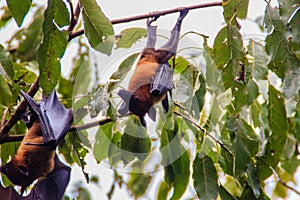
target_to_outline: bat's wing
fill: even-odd
[[[54,200],[58,200],[62,199],[62,198],[70,180],[70,176],[71,168],[64,164],[60,161],[57,155],[55,155],[55,166],[53,171],[49,174],[48,174],[46,178],[39,181],[34,187],[28,197],[23,198],[29,200],[37,200],[41,199]]]
[[[47,99],[43,94],[43,98],[40,104],[39,104],[32,98],[24,92],[20,91],[28,103],[30,107],[38,117],[40,124],[44,141],[43,144],[32,144],[35,145],[43,145],[52,146],[56,147],[59,141],[64,137],[71,126],[73,121],[73,114],[72,109],[66,109],[61,103],[58,98],[55,89],[49,96]]]
[[[165,64],[160,65],[156,73],[154,78],[151,83],[150,89],[150,93],[153,95],[158,96],[172,90],[173,88],[173,70],[169,64],[167,63],[163,63]]]
[[[125,116],[129,111],[129,102],[131,97],[133,93],[133,92],[126,90],[122,89],[118,91],[118,95],[121,97],[123,101],[120,108],[119,107],[118,111],[121,116]]]
[[[40,180],[36,183],[28,196],[23,197],[17,193],[13,187],[11,186],[4,188],[0,182],[0,199],[2,199],[1,197],[5,197],[6,200],[44,200],[42,199],[51,200],[61,200],[68,185],[70,180],[70,176],[71,168],[60,161],[57,155],[55,155],[55,165],[54,169],[51,173],[47,175],[47,177],[41,180]]]

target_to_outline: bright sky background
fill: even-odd
[[[109,19],[115,19],[157,11],[179,7],[193,5],[206,2],[213,2],[206,0],[199,1],[195,0],[170,0],[166,1],[156,0],[132,0],[128,1],[124,0],[98,0],[99,4],[106,15]],[[211,46],[214,38],[218,32],[224,25],[223,14],[222,16],[223,9],[220,7],[212,7],[210,8],[204,8],[190,11],[186,18],[184,19],[182,27],[182,33],[189,31],[194,31],[209,36],[209,42]],[[87,156],[87,162],[88,164],[86,170],[88,173],[95,174],[100,178],[100,186],[94,184],[86,185],[81,170],[81,169],[76,166],[72,166],[72,171],[71,182],[67,190],[68,194],[71,194],[72,188],[72,184],[82,180],[84,186],[90,189],[93,199],[107,199],[106,195],[110,188],[113,180],[112,177],[113,171],[109,169],[109,167],[103,164],[96,164],[95,159],[91,156]],[[263,38],[264,36],[260,31],[258,27],[253,21],[259,16],[263,16],[266,4],[265,0],[250,0],[247,19],[241,22],[242,27],[241,32],[244,37],[252,36],[254,35]],[[179,14],[177,13],[160,17],[157,23],[159,28],[171,30]],[[17,26],[12,22],[5,27],[5,31],[0,31],[0,42],[3,46],[6,40],[11,37]],[[127,23],[114,25],[115,33],[119,33],[121,30],[132,27],[145,27],[145,20]],[[156,195],[157,182],[163,177],[163,171],[159,171],[158,174],[159,179],[154,179],[154,183],[147,194],[144,199],[154,199]],[[131,199],[126,190],[116,187],[114,192],[113,199]],[[70,61],[72,53],[71,47],[62,60],[64,66],[70,66]],[[0,6],[4,5],[5,1],[0,1]],[[64,74],[68,72],[68,69],[63,69]],[[185,194],[190,197],[191,192]],[[25,20],[30,21],[29,16]],[[277,3],[273,0],[272,3]],[[35,2],[42,3],[38,1],[33,1]],[[96,129],[90,131],[96,131]]]

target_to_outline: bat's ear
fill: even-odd
[[[29,176],[29,172],[27,167],[23,166],[19,166],[19,167],[18,171],[22,174],[28,177]]]
[[[133,92],[126,90],[122,89],[118,91],[118,95],[127,103],[129,102],[131,95],[132,97]]]
[[[122,104],[119,110],[118,111],[121,116],[125,116],[129,111],[129,101],[133,93],[133,92],[126,90],[122,89],[118,91],[118,95],[121,97],[124,102],[122,102]]]
[[[151,106],[148,112],[148,114],[149,118],[153,121],[156,121],[156,111],[154,107],[152,106]]]

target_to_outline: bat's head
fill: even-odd
[[[123,100],[124,101],[121,107],[118,111],[119,111],[120,115],[124,116],[129,111],[133,114],[137,115],[139,118],[143,126],[146,126],[146,122],[144,119],[145,114],[148,113],[152,105],[150,101],[150,97],[149,88],[146,92],[142,87],[138,89],[134,92],[133,92],[126,90],[119,90],[118,94]],[[149,115],[152,120],[152,117],[149,113]]]
[[[28,168],[24,166],[18,166],[16,161],[13,158],[11,161],[4,165],[0,167],[0,169],[1,173],[6,175],[9,180],[14,184],[17,185],[22,186],[22,193],[23,193],[27,186],[28,186],[34,181],[30,178]]]

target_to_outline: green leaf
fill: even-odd
[[[253,129],[246,121],[241,119],[239,123],[239,127],[238,128],[240,132],[241,137],[250,154],[252,158],[256,156],[258,154],[259,150],[259,148],[260,140],[258,136]]]
[[[289,19],[289,25],[291,30],[290,31],[292,35],[290,43],[293,52],[294,52],[298,59],[300,59],[300,26],[299,28],[300,20],[300,10],[298,5],[298,10],[297,8]]]
[[[9,86],[5,79],[1,76],[0,77],[0,89],[1,93],[0,104],[8,107],[11,105],[12,101],[12,97],[13,95]]]
[[[57,92],[61,95],[62,95],[62,99],[61,102],[64,106],[68,108],[72,107],[72,100],[69,99],[72,99],[72,93],[69,91],[73,91],[73,82],[70,80],[66,79],[61,76],[60,76],[58,84]]]
[[[54,20],[57,25],[61,28],[61,27],[69,25],[69,13],[66,5],[64,1],[62,0],[55,0],[54,16]]]
[[[18,143],[7,143],[1,144],[1,160],[2,164],[7,163],[10,157],[15,155],[16,154],[20,144],[20,142],[16,142]]]
[[[113,123],[111,122],[109,123],[107,123],[99,127],[95,137],[95,142],[93,150],[93,154],[97,161],[97,162],[101,162],[104,159],[108,157],[108,152],[111,141],[112,135],[112,129]]]
[[[261,194],[261,188],[260,183],[258,178],[257,169],[251,161],[248,166],[247,171],[248,183],[250,187],[251,187],[256,198],[258,199]]]
[[[245,171],[250,161],[251,157],[251,156],[248,149],[244,143],[239,133],[236,136],[236,138],[233,144],[234,156],[234,176],[237,177],[242,175]]]
[[[134,117],[135,118],[130,117],[126,122],[126,126],[121,140],[121,148],[125,151],[122,151],[122,158],[124,163],[126,164],[133,160],[136,156],[139,160],[144,161],[148,155],[151,149],[151,141],[148,134],[147,135],[147,130],[142,126],[140,125],[139,120]]]
[[[3,6],[4,7],[0,8],[0,10],[2,14],[0,16],[0,29],[6,25],[7,23],[8,22],[9,22],[11,18],[12,20],[12,16],[8,8],[9,7]]]
[[[205,99],[204,99],[206,91],[206,86],[205,79],[202,73],[200,73],[199,76],[198,81],[199,87],[197,88],[193,97],[192,104],[191,112],[193,113],[196,119],[199,119],[200,115],[200,111],[201,112],[204,105],[204,103]]]
[[[81,54],[73,60],[73,69],[70,76],[71,79],[74,80],[73,95],[74,96],[81,94],[85,94],[89,91],[89,87],[91,80],[91,73],[90,56],[85,53],[83,53]]]
[[[264,162],[268,165],[262,164],[261,167],[264,168],[269,168],[269,166],[275,169],[279,162],[282,155],[287,138],[288,123],[288,119],[287,119],[284,101],[282,94],[278,91],[270,84],[269,91],[268,116],[269,124],[272,132],[268,139],[268,142],[266,148],[264,158]],[[262,174],[261,180],[271,175],[272,171],[269,170],[269,173]],[[263,171],[266,169],[260,169],[257,171]]]
[[[109,145],[108,153],[109,161],[109,162],[111,166],[115,166],[120,160],[121,162],[122,157],[121,142],[122,134],[119,132],[115,132],[113,136]]]
[[[177,79],[174,83],[174,87],[176,88],[174,96],[175,97],[175,101],[177,101],[187,108],[191,108],[192,107],[193,99],[194,94],[197,87],[196,84],[198,79],[199,73],[199,69],[187,61],[185,58],[181,57],[177,58],[175,62],[176,62],[175,66],[174,77],[177,77],[177,73],[179,75]]]
[[[199,198],[205,200],[217,199],[218,193],[218,178],[215,166],[211,158],[205,155],[201,154],[197,154],[194,161],[193,166],[193,171],[194,187],[196,191]]]
[[[222,200],[236,200],[236,198],[231,195],[222,185],[220,185],[219,190],[219,194]]]
[[[259,89],[257,84],[251,79],[250,79],[247,86],[248,87],[247,96],[247,104],[250,105],[256,100],[259,95]]]
[[[267,80],[268,70],[267,65],[268,57],[263,45],[259,43],[252,40],[250,40],[248,47],[248,51],[251,56],[253,60],[250,60],[251,68],[251,73],[253,78],[258,81],[261,80]]]
[[[236,22],[235,18],[237,17],[241,19],[245,19],[247,17],[247,13],[249,2],[249,0],[223,0],[222,3],[222,4],[224,8],[224,13],[223,11],[224,18],[227,24],[228,23],[235,24]]]
[[[174,191],[172,197],[171,196],[170,200],[175,200],[180,199],[186,190],[187,186],[188,186],[190,173],[189,166],[190,168],[190,162],[189,157],[186,151],[185,151],[180,158],[173,163],[172,162],[172,167],[174,172],[175,178],[173,183]]]
[[[14,76],[14,72],[13,65],[10,58],[9,54],[6,52],[4,47],[0,44],[0,75],[2,76],[10,79],[13,80]]]
[[[230,25],[228,25],[221,29],[216,38],[214,42],[214,60],[218,68],[222,69],[222,73],[223,85],[225,86],[225,90],[231,88],[234,99],[231,105],[230,111],[234,113],[238,113],[242,107],[246,105],[247,101],[247,97],[245,94],[247,93],[247,89],[244,84],[248,82],[245,79],[243,73],[245,73],[245,69],[244,63],[245,57],[245,53],[243,50],[243,40],[238,28]],[[237,79],[241,77],[241,80]]]
[[[245,67],[244,62],[245,58],[245,54],[243,46],[243,40],[238,28],[230,25],[228,25],[221,29],[216,38],[214,42],[214,60],[218,68],[222,69],[222,73],[223,85],[225,86],[225,90],[231,88],[234,99],[232,103],[232,107],[230,111],[234,113],[238,113],[244,105],[246,105],[247,98],[246,97],[247,89],[244,84],[248,82],[245,79],[243,73],[245,73]],[[241,77],[241,80],[237,79]]]
[[[44,93],[47,97],[50,94],[57,84],[60,76],[61,67],[60,64],[60,59],[63,55],[65,51],[67,43],[67,32],[60,32],[56,26],[53,22],[55,9],[55,1],[49,0],[48,3],[48,7],[45,12],[45,20],[43,24],[43,32],[44,34],[43,41],[39,48],[38,53],[38,60],[40,72],[40,76],[39,81]]]
[[[247,185],[246,185],[243,190],[243,192],[240,198],[238,199],[241,200],[246,200],[253,199],[257,199],[254,194],[251,188]]]
[[[300,101],[298,101],[297,106],[296,104],[295,115],[294,120],[295,126],[294,124],[295,128],[295,138],[296,138],[298,143],[300,143]],[[299,97],[297,98],[299,99]]]
[[[299,11],[300,2],[298,1],[290,1],[280,0],[278,1],[279,5],[280,15],[281,19],[284,23],[286,26],[291,19],[292,15],[298,8]]]
[[[168,186],[173,186],[174,190],[173,194],[171,198],[172,200],[176,199],[180,199],[184,193],[187,187],[189,180],[190,170],[189,172],[190,163],[188,155],[186,151],[180,143],[180,140],[177,135],[178,131],[178,126],[179,125],[175,124],[175,128],[172,130],[168,129],[164,126],[162,131],[160,151],[162,155],[162,159],[161,163],[165,169],[165,181],[170,185]]]
[[[107,90],[108,84],[103,84],[101,85],[100,85],[96,88],[95,89],[91,95],[88,107],[91,118],[93,118],[95,117],[101,112],[103,116],[107,116],[107,111],[109,107],[109,104],[108,99],[110,95]]]
[[[167,200],[168,194],[171,188],[169,186],[165,181],[162,181],[159,187],[157,196],[157,200]]]
[[[63,140],[60,141],[59,148],[59,152],[61,152],[62,153],[69,164],[74,164],[72,163],[76,162],[82,170],[82,172],[87,182],[89,182],[89,175],[84,171],[86,165],[85,158],[88,152],[88,150],[83,144],[81,138],[78,134],[86,134],[80,131],[80,133],[74,132],[72,132],[66,135]]]
[[[144,28],[130,28],[128,29],[124,29],[126,30],[121,31],[120,35],[117,40],[116,42],[117,48],[129,48],[140,39],[147,36],[147,30]]]
[[[82,0],[81,3],[84,9],[83,10],[82,15],[83,17],[85,34],[88,39],[89,42],[92,47],[97,50],[108,55],[110,55],[113,46],[114,40],[114,31],[111,23],[107,17],[104,14],[99,6],[95,0]]]
[[[8,7],[12,15],[17,23],[17,24],[19,27],[21,26],[24,19],[27,13],[28,12],[32,2],[32,0],[22,0],[21,4],[20,1],[16,0],[6,0]]]
[[[149,186],[150,182],[151,182],[152,178],[150,175],[142,173],[131,173],[130,176],[130,178],[128,182],[128,185],[130,189],[133,193],[135,198],[137,199],[145,194],[146,191]]]
[[[280,18],[279,13],[279,8],[272,8],[267,5],[265,19],[265,23],[269,29],[269,33],[265,41],[266,43],[266,50],[270,56],[268,64],[269,69],[276,73],[278,77],[282,79],[283,84],[282,86],[283,90],[283,94],[286,98],[290,98],[294,96],[298,93],[300,86],[300,70],[299,65],[300,67],[300,61],[297,57],[291,50],[290,46],[286,39],[286,28]]]
[[[214,46],[215,52],[214,51],[215,58],[215,62],[218,68],[224,68],[227,63],[231,60],[238,60],[234,62],[238,63],[237,69],[232,72],[235,76],[239,75],[237,73],[240,69],[238,61],[243,57],[244,52],[243,51],[243,44],[242,37],[237,27],[234,27],[230,25],[227,25],[220,30],[216,37],[214,42]]]
[[[42,27],[44,19],[44,7],[38,7],[34,14],[32,21],[26,28],[18,30],[12,37],[8,43],[8,48],[14,49],[17,51],[13,52],[13,54],[16,58],[14,59],[19,59],[22,61],[29,61],[36,60],[37,50],[42,40],[43,35],[43,31]]]
[[[217,68],[215,63],[214,60],[214,49],[213,49],[209,47],[207,42],[207,38],[204,37],[204,41],[203,45],[204,49],[203,55],[205,59],[206,63],[206,83],[210,90],[215,91],[221,90],[223,88],[223,84],[219,77],[220,77],[221,73]]]

